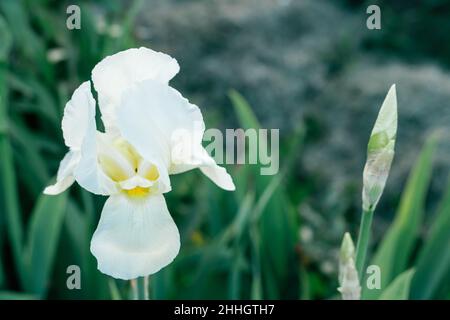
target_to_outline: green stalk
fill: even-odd
[[[131,284],[133,292],[133,299],[136,300],[149,300],[149,276],[145,276],[147,277],[140,277],[136,279],[131,280]]]
[[[362,216],[359,233],[357,244],[356,255],[356,267],[360,280],[363,280],[363,275],[367,251],[370,238],[372,221],[373,217],[374,210],[366,210],[368,211],[363,211]]]
[[[110,293],[112,300],[122,300],[120,292],[114,279],[113,278],[109,278],[108,280],[108,284]]]

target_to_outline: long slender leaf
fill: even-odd
[[[49,83],[53,83],[54,77],[54,73],[53,66],[47,62],[44,42],[41,41],[31,26],[30,18],[23,0],[19,0],[15,1],[0,1],[0,8],[9,24],[15,27],[10,29],[14,39],[21,39],[14,44],[20,51],[28,61],[29,65],[39,70],[45,80]]]
[[[110,278],[108,282],[110,291],[111,299],[114,300],[122,300],[122,298],[119,290],[117,286],[116,281],[112,278]]]
[[[272,299],[280,298],[281,292],[291,287],[289,280],[289,273],[298,271],[295,265],[296,258],[295,247],[297,239],[298,221],[295,211],[287,198],[284,189],[282,185],[275,189],[263,211],[260,213],[261,217],[258,228],[258,246],[261,251],[261,268],[265,297]],[[271,176],[261,174],[262,163],[255,165],[246,165],[240,174],[236,175],[236,181],[242,192],[246,190],[255,190],[257,198],[262,197],[272,181],[277,179],[281,172]],[[246,130],[251,129],[259,130],[261,126],[247,101],[236,91],[231,91],[229,95],[241,127]],[[289,154],[298,154],[298,144],[303,140],[303,131],[299,130],[293,140],[300,142],[293,145],[294,152]],[[268,150],[268,142],[258,137],[258,149]],[[285,161],[286,173],[289,173],[292,161]],[[295,158],[288,155],[288,159]]]
[[[252,128],[255,129],[260,129],[260,125],[258,120],[254,114],[251,107],[242,95],[234,90],[230,90],[229,96],[231,100],[236,113],[241,125],[246,129]]]
[[[3,35],[0,53],[0,174],[0,182],[2,185],[4,207],[2,211],[5,214],[4,219],[6,223],[10,245],[12,246],[13,255],[19,278],[22,283],[24,274],[22,259],[23,231],[22,220],[18,198],[18,189],[13,157],[13,153],[9,133],[9,122],[7,100],[8,92],[8,88],[6,84],[6,64],[11,44],[11,39],[5,23],[0,15],[0,33]]]
[[[40,297],[45,297],[47,291],[60,233],[64,220],[64,216],[66,212],[66,208],[68,192],[55,196],[41,195],[32,213],[28,235],[28,241],[25,253],[27,269],[27,281],[26,285],[27,291],[35,294]]]
[[[3,259],[1,255],[0,258],[0,288],[4,288],[3,287],[5,280],[5,274],[3,264]],[[0,245],[2,245],[2,241],[0,241]]]
[[[9,53],[11,41],[11,36],[2,17],[0,15],[0,38],[5,40],[0,46],[0,63],[4,64],[7,59]],[[3,238],[5,226],[5,218],[3,214],[0,214],[0,248],[3,248]],[[3,264],[3,258],[0,253],[0,288],[1,288],[5,280]],[[5,193],[4,189],[5,185],[2,183],[0,183],[0,208],[5,208],[5,199],[2,197]],[[0,118],[0,136],[6,133],[7,126],[6,120],[3,120]],[[5,76],[5,69],[2,65],[0,72],[4,73],[0,77],[4,82]],[[0,105],[5,97],[3,97],[4,93],[3,94],[0,88]],[[3,116],[5,111],[5,106],[0,106],[2,109],[0,116]],[[0,83],[0,85],[5,85],[4,83]],[[3,101],[6,102],[6,99]]]
[[[409,296],[411,283],[412,278],[414,274],[414,269],[410,269],[402,273],[395,278],[391,283],[382,293],[379,298],[379,300],[407,300]]]
[[[34,295],[20,292],[6,291],[0,291],[0,300],[35,300],[39,298],[35,296]]]
[[[411,292],[411,299],[432,299],[439,288],[449,277],[450,272],[450,184],[443,198],[442,204],[436,214],[435,220],[431,228],[428,236],[419,254],[416,266],[416,272],[413,278]]]

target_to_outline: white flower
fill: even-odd
[[[367,159],[363,174],[363,190],[362,194],[364,211],[374,210],[383,192],[389,173],[394,154],[394,150],[397,131],[397,109],[396,86],[392,85],[384,101],[380,110],[368,143]]]
[[[177,91],[167,84],[180,70],[176,60],[165,54],[145,48],[127,50],[105,58],[92,70],[92,80],[98,95],[98,101],[105,132],[99,132],[96,127],[95,114],[95,101],[91,93],[90,81],[85,82],[76,90],[65,108],[62,123],[63,136],[69,151],[61,162],[56,183],[43,191],[47,194],[57,194],[63,192],[75,181],[91,193],[109,196],[103,209],[99,223],[91,242],[91,251],[97,259],[99,271],[116,278],[131,279],[155,273],[173,261],[179,251],[180,239],[178,230],[167,208],[163,193],[171,190],[169,175],[179,173],[198,168],[220,187],[226,190],[234,190],[233,181],[224,168],[218,166],[201,145],[202,136],[205,128],[202,116],[198,107],[190,103]],[[173,149],[179,147],[193,151],[191,156],[172,158]],[[189,133],[189,139],[179,139],[179,131]]]

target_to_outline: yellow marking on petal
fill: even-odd
[[[139,187],[135,187],[135,188],[127,190],[123,190],[128,196],[137,197],[145,196],[149,194],[150,190],[150,188]]]
[[[137,170],[138,164],[141,157],[140,156],[133,146],[130,145],[127,141],[122,138],[121,138],[114,140],[114,145],[119,152],[129,161],[135,171]]]
[[[106,175],[107,175],[113,180],[117,182],[121,181],[126,180],[129,178],[126,171],[122,169],[120,165],[112,158],[104,155],[99,155],[98,159],[101,166]]]
[[[151,166],[144,175],[144,179],[145,178],[151,181],[156,181],[159,177],[159,173],[157,167],[155,165],[151,165]]]

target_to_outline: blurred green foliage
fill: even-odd
[[[382,24],[382,28],[376,32],[367,32],[363,43],[365,50],[374,51],[383,54],[390,54],[410,62],[416,62],[422,59],[432,59],[439,62],[446,67],[450,67],[450,42],[442,39],[447,39],[450,28],[450,20],[448,19],[450,12],[450,4],[448,0],[412,0],[408,1],[400,0],[366,0],[362,1],[358,0],[340,0],[346,7],[352,10],[357,10],[365,13],[366,8],[370,5],[377,5],[381,8]]]
[[[89,77],[93,66],[105,56],[127,48],[140,45],[133,36],[133,27],[143,1],[126,2],[110,1],[82,2],[82,29],[69,31],[66,27],[66,9],[69,3],[64,1],[1,0],[0,5],[0,277],[0,299],[116,299],[129,297],[129,284],[106,277],[97,270],[95,258],[89,252],[89,244],[105,199],[93,196],[77,186],[57,197],[42,196],[42,189],[51,182],[65,151],[60,125],[64,106],[74,89]],[[336,296],[337,280],[322,272],[304,249],[298,237],[302,224],[298,211],[303,200],[309,194],[308,180],[299,180],[295,168],[306,133],[301,122],[297,131],[281,140],[281,172],[274,176],[260,176],[258,165],[243,165],[229,168],[237,186],[236,192],[230,193],[221,190],[195,172],[172,177],[175,189],[167,195],[168,206],[180,230],[182,241],[181,251],[175,262],[152,277],[150,283],[152,299],[190,298],[271,299],[287,298],[298,299],[332,298]],[[431,139],[424,148],[405,190],[397,216],[377,250],[374,259],[390,272],[384,283],[389,288],[373,297],[390,298],[450,298],[449,280],[450,258],[449,254],[450,188],[443,197],[442,204],[426,237],[421,237],[424,203],[431,171],[435,140]],[[229,98],[241,128],[260,128],[250,106],[238,92],[230,91]],[[82,290],[68,290],[66,286],[66,267],[79,264],[82,274]],[[217,120],[207,113],[205,117],[208,128],[214,126]],[[107,31],[117,24],[120,28],[119,34]]]

